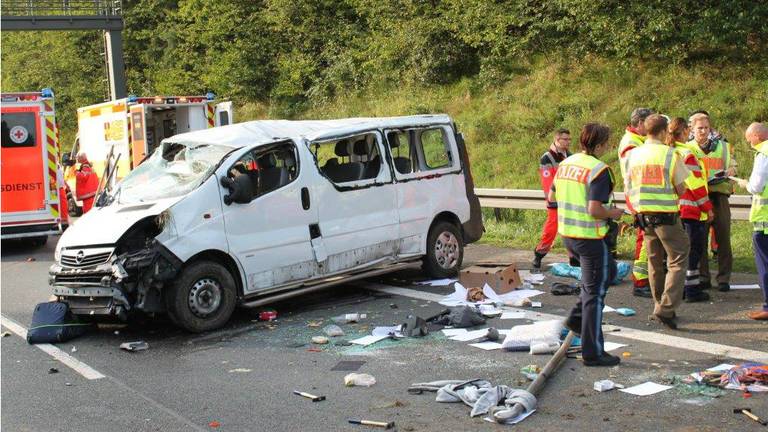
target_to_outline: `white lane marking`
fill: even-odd
[[[702,353],[718,356],[756,362],[768,362],[768,352],[753,350],[682,337],[624,327],[618,327],[621,331],[605,334],[609,336],[613,336]],[[360,283],[359,285],[364,288],[389,294],[398,295],[428,301],[438,302],[444,297],[443,295],[375,283]],[[534,312],[522,309],[514,309],[526,313],[526,319],[537,320],[564,319],[565,317],[558,315]]]
[[[71,356],[54,345],[48,344],[35,344],[34,346],[53,357],[87,379],[90,380],[105,378],[105,376],[81,361]],[[0,315],[0,323],[26,341],[27,329],[3,315]]]

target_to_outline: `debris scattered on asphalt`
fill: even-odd
[[[616,388],[623,389],[624,387],[623,385],[614,383],[612,380],[601,380],[599,381],[595,381],[593,385],[594,390],[600,392],[604,392],[612,390]]]
[[[334,344],[336,346],[340,346],[344,347],[353,345],[350,341],[346,340],[337,340],[339,341],[335,341]]]
[[[368,387],[372,386],[377,383],[375,377],[369,374],[350,373],[345,376],[343,380],[345,386],[349,387],[354,386],[359,386]]]
[[[551,354],[557,351],[560,345],[559,342],[555,343],[547,342],[538,342],[534,343],[531,343],[529,353],[532,355]]]
[[[74,345],[71,349],[71,352],[77,352],[77,349]]]
[[[322,325],[322,321],[310,321],[307,323],[307,327],[314,328],[320,327]]]
[[[208,426],[212,428],[217,428],[221,426],[221,423],[217,421],[213,421],[209,422]]]
[[[500,343],[496,342],[489,341],[485,341],[485,342],[474,343],[468,345],[470,346],[482,349],[488,351],[488,350],[492,350],[501,349],[502,345]]]
[[[65,386],[73,386],[73,384],[69,382],[65,382]]]
[[[368,420],[348,419],[349,424],[362,425],[380,427],[385,429],[389,429],[394,428],[395,424],[393,421],[389,422],[384,422]]]
[[[631,352],[625,352],[627,351],[623,352],[622,351],[622,355],[624,358],[628,358],[632,356]]]
[[[347,314],[340,315],[332,318],[332,321],[337,324],[343,324],[356,323],[362,320],[367,318],[367,314],[363,313],[349,313]]]
[[[136,341],[132,342],[127,342],[120,344],[119,348],[127,351],[132,352],[147,350],[149,348],[149,344],[144,341]]]
[[[327,336],[331,337],[344,336],[345,334],[342,328],[335,324],[331,324],[324,327],[323,331]]]
[[[750,419],[764,426],[768,426],[768,421],[764,420],[757,416],[753,414],[750,408],[734,408],[732,413],[738,414],[742,414],[746,416]]]
[[[525,319],[525,312],[523,311],[504,311],[501,316],[500,319]]]
[[[293,394],[298,395],[311,400],[314,402],[317,402],[326,400],[326,396],[318,396],[308,393],[300,391],[295,390],[294,389]]]
[[[630,308],[617,308],[615,312],[623,316],[633,316],[637,313],[634,309]]]
[[[541,371],[541,368],[537,365],[536,365],[530,364],[532,365],[527,365],[521,368],[520,371],[526,378],[532,381],[536,379],[538,375]]]
[[[626,393],[639,396],[646,396],[655,394],[670,389],[674,387],[651,382],[650,381],[642,384],[637,385],[624,389],[620,389],[620,391]]]
[[[556,296],[571,295],[579,295],[581,290],[579,284],[570,284],[559,282],[553,282],[550,289],[551,294]]]
[[[258,314],[258,320],[261,321],[272,321],[276,320],[278,316],[277,311],[273,310],[268,310],[264,311],[260,311]]]
[[[398,309],[398,305],[393,303],[388,306],[392,309]]]
[[[457,279],[437,279],[435,280],[430,280],[424,281],[414,282],[415,285],[421,285],[440,286],[444,286],[449,285],[457,281]]]
[[[244,368],[234,368],[236,369],[231,369],[227,372],[230,373],[247,373],[252,372],[252,369]]]
[[[11,335],[11,333],[7,331],[3,332],[2,331],[2,335],[1,333],[0,336],[4,338],[5,337],[7,337]]]
[[[54,374],[59,373],[59,370],[56,368],[51,367],[50,369],[49,367],[48,373],[50,374]]]
[[[32,262],[36,261],[36,258],[34,257],[29,257],[25,260],[28,262]]]
[[[374,328],[371,333],[374,336],[381,336],[402,338],[406,336],[402,333],[403,325],[398,325],[396,326],[379,326]]]
[[[329,340],[326,336],[315,336],[311,338],[312,343],[317,344],[328,344]]]
[[[318,348],[314,348],[315,347],[311,348],[309,348],[308,347],[307,352],[322,352],[322,350]]]
[[[725,363],[713,367],[703,371],[694,373],[685,379],[685,382],[694,382],[717,387],[724,389],[737,390],[748,392],[768,392],[768,364],[754,363],[746,363],[735,365]]]
[[[531,302],[531,307],[536,308],[541,308],[542,306],[542,302]]]
[[[329,370],[334,371],[347,371],[351,372],[359,370],[367,361],[349,360],[342,360],[337,363],[334,367]]]
[[[350,341],[350,343],[358,345],[367,346],[385,339],[391,338],[386,335],[380,336],[368,335],[363,337],[356,339]]]
[[[628,345],[608,341],[604,341],[604,348],[603,350],[607,352],[615,350],[619,348],[625,347]]]

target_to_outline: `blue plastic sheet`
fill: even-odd
[[[556,263],[551,267],[550,271],[553,275],[557,276],[575,278],[573,279],[581,280],[581,268],[572,266],[566,263]],[[617,276],[611,283],[611,285],[615,285],[620,284],[623,280],[631,271],[631,264],[619,260],[617,263]]]

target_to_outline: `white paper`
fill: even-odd
[[[474,343],[468,345],[470,346],[478,348],[485,350],[492,350],[501,349],[502,345],[500,343],[489,341],[485,341],[487,342]]]
[[[425,281],[416,282],[415,284],[418,285],[440,286],[445,286],[457,281],[457,279],[445,278],[447,279],[440,279]]]
[[[380,336],[368,335],[355,340],[351,340],[350,343],[365,346],[369,345],[388,338],[390,336]]]
[[[473,305],[494,303],[501,304],[511,304],[519,300],[539,295],[545,292],[533,289],[524,289],[514,290],[508,293],[501,295],[497,294],[488,284],[483,285],[483,293],[488,300],[474,303],[467,301],[467,289],[458,282],[454,284],[454,293],[447,296],[442,299],[439,304],[450,307],[464,305]]]
[[[484,337],[488,332],[488,328],[479,330],[471,331],[467,331],[466,333],[460,334],[450,337],[451,340],[466,342]]]
[[[513,425],[518,423],[525,419],[536,411],[535,409],[528,412],[525,412],[521,414],[517,417],[504,423],[505,424],[509,425]],[[497,422],[493,419],[489,417],[485,417],[484,420],[492,423],[496,423]]]
[[[608,352],[622,347],[626,347],[628,345],[624,344],[616,343],[608,341],[604,341],[604,351]]]
[[[518,312],[506,311],[504,312],[503,312],[500,318],[501,319],[525,319],[525,312]]]
[[[375,327],[371,333],[374,336],[388,336],[393,333],[395,337],[404,337],[401,331],[402,327],[400,324],[396,326],[385,326]]]
[[[487,317],[492,317],[500,315],[503,311],[492,304],[487,304],[489,305],[480,305],[479,310],[479,312],[483,315]]]
[[[654,394],[671,389],[673,387],[659,384],[652,382],[645,382],[645,383],[624,389],[620,389],[619,391],[630,394],[641,396],[646,396]]]
[[[456,329],[450,328],[452,329],[442,329],[442,331],[445,336],[450,336],[448,337],[455,336],[461,334],[467,333],[467,329],[461,328]]]
[[[541,308],[542,306],[542,302],[532,302],[531,305],[531,307],[536,308]]]
[[[519,272],[520,276],[524,282],[527,282],[533,285],[542,285],[545,279],[545,275],[542,273],[532,273],[527,270],[523,270]]]
[[[740,285],[736,284],[738,285],[730,285],[731,290],[732,289],[760,289],[760,288],[759,284],[749,284],[743,285],[745,284]]]
[[[533,289],[518,289],[510,292],[499,296],[504,303],[514,303],[515,301],[536,296],[545,293],[539,290]]]
[[[604,305],[604,307],[602,311],[604,313],[615,312],[616,310],[616,309],[607,305]]]

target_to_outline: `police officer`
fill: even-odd
[[[683,290],[689,253],[690,243],[681,223],[679,213],[679,197],[686,193],[685,181],[688,176],[688,172],[675,149],[665,144],[668,122],[664,116],[653,114],[646,119],[644,123],[647,134],[645,143],[631,152],[625,167],[625,190],[638,224],[644,231],[644,244],[648,253],[649,280],[655,306],[651,318],[659,321],[670,329],[677,329],[676,310],[683,298]],[[665,252],[667,256],[667,271],[666,276],[664,262]]]
[[[754,160],[753,170],[749,180],[739,179],[738,184],[753,195],[752,205],[750,213],[750,220],[753,224],[753,244],[760,285],[763,291],[764,301],[761,309],[749,312],[748,317],[755,320],[768,320],[768,126],[762,123],[752,123],[745,133],[745,138],[757,153]]]
[[[608,233],[608,220],[620,218],[624,211],[604,205],[610,204],[614,183],[613,175],[609,167],[598,159],[608,148],[609,128],[603,125],[589,122],[581,131],[580,140],[581,151],[560,162],[548,199],[558,204],[558,230],[568,251],[579,258],[582,270],[582,289],[579,301],[564,324],[571,330],[581,335],[583,363],[587,366],[613,366],[620,363],[620,359],[605,352],[601,325],[604,300],[610,282],[616,276],[616,264],[604,239]]]
[[[539,175],[542,188],[546,195],[551,188],[559,163],[571,155],[569,151],[571,140],[571,135],[569,129],[561,128],[555,132],[554,140],[547,151],[541,157],[540,162]],[[532,265],[535,269],[540,269],[542,260],[551,249],[556,237],[558,227],[557,220],[557,203],[547,200],[547,217],[542,229],[542,233],[540,241],[534,251],[534,259]],[[578,265],[578,261],[571,257],[571,265]]]
[[[644,143],[646,132],[644,124],[645,119],[654,112],[648,108],[637,108],[631,113],[630,120],[630,125],[627,127],[619,145],[618,156],[622,176],[626,179],[626,174],[623,170],[631,151],[640,146]],[[637,296],[650,298],[651,296],[648,279],[648,261],[643,239],[643,230],[638,228],[636,232],[636,241],[633,268],[632,272],[633,278],[633,295]]]

